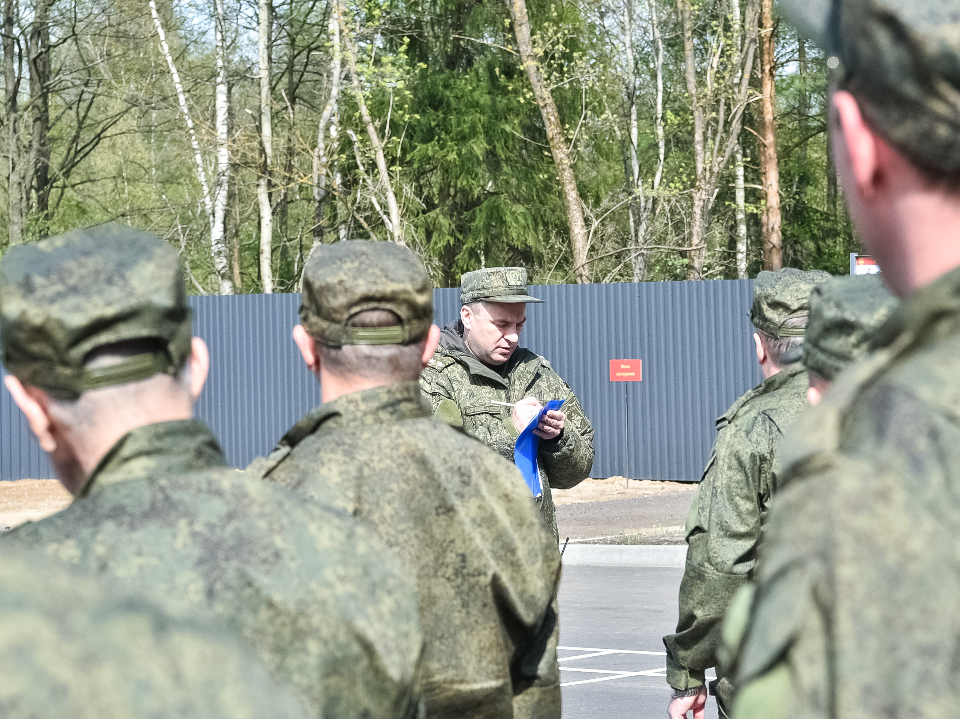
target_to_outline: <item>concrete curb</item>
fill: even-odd
[[[615,566],[660,567],[684,568],[687,545],[593,545],[584,544],[568,545],[563,555],[563,565]]]

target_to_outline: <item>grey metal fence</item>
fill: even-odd
[[[706,281],[576,286],[539,286],[530,291],[547,302],[529,305],[524,345],[545,356],[575,390],[595,428],[596,459],[592,475],[596,477],[619,475],[635,478],[697,481],[714,438],[714,421],[739,395],[760,380],[753,352],[748,314],[753,281]],[[212,361],[210,379],[196,411],[221,440],[230,462],[240,467],[269,450],[290,425],[320,402],[316,380],[307,372],[291,339],[291,330],[297,321],[298,295],[248,295],[228,297],[194,297],[195,332],[209,344]],[[0,480],[54,476],[7,391],[0,391]],[[435,292],[436,320],[441,325],[456,319],[459,308],[459,290],[442,289]],[[611,382],[608,363],[616,359],[642,360],[642,379],[638,382]]]

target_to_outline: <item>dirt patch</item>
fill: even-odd
[[[0,531],[14,527],[28,521],[41,519],[56,513],[69,505],[72,497],[57,480],[43,480],[27,479],[25,480],[0,482]]]
[[[689,493],[693,485],[688,483],[642,480],[633,480],[623,477],[616,476],[603,479],[588,478],[575,487],[568,490],[552,489],[553,500],[557,507],[570,504],[634,498],[673,493]]]
[[[575,489],[564,491],[553,491],[557,509],[557,520],[561,544],[569,536],[570,542],[614,544],[683,544],[686,517],[698,485],[686,483],[629,480],[629,485],[625,478],[610,478],[603,480],[588,479]],[[562,492],[564,497],[560,502],[556,499]]]

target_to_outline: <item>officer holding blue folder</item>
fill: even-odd
[[[536,457],[540,472],[542,494],[538,499],[542,517],[558,540],[556,516],[550,488],[570,489],[588,477],[594,460],[593,429],[572,389],[554,370],[546,358],[518,345],[526,318],[526,304],[543,302],[527,293],[527,270],[519,267],[497,267],[468,272],[461,277],[461,319],[443,329],[436,352],[421,376],[421,390],[438,416],[486,444],[503,457],[514,462],[516,442],[521,433],[549,400],[561,400],[562,407],[545,413],[533,432],[539,439]]]

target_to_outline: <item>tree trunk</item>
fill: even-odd
[[[230,174],[230,162],[228,130],[228,85],[226,61],[225,21],[223,0],[214,0],[216,20],[215,25],[216,58],[217,74],[215,92],[215,124],[217,155],[217,174],[213,202],[213,222],[211,232],[211,246],[215,270],[219,281],[219,291],[221,295],[233,295],[234,290],[229,263],[225,232],[225,221]]]
[[[342,0],[336,0],[336,12],[341,34],[342,48],[345,54],[358,107],[374,152],[381,183],[383,184],[387,202],[390,222],[389,232],[397,244],[405,245],[401,223],[399,208],[389,175],[382,144],[365,102],[356,65],[356,51],[350,38],[343,12]]]
[[[625,56],[626,76],[626,99],[628,107],[629,129],[629,158],[630,162],[628,178],[629,188],[632,197],[629,208],[630,243],[634,282],[643,282],[646,278],[647,255],[641,247],[644,241],[643,188],[637,151],[638,139],[638,123],[636,97],[636,82],[635,63],[633,51],[633,32],[634,0],[625,0],[622,20],[623,34],[622,38]]]
[[[763,130],[763,140],[760,150],[763,155],[763,183],[765,202],[765,213],[763,227],[763,261],[764,269],[774,271],[783,267],[782,249],[781,212],[778,160],[776,144],[775,91],[775,52],[773,0],[761,0],[761,30],[760,34]]]
[[[260,224],[259,260],[262,292],[266,294],[273,294],[274,288],[272,265],[273,213],[270,195],[270,178],[272,166],[272,144],[273,140],[272,125],[271,60],[272,42],[272,5],[270,0],[259,0],[258,52],[260,97],[260,150],[261,154],[256,193],[258,201]]]
[[[330,144],[335,140],[337,133],[336,119],[338,108],[342,70],[341,63],[341,51],[339,27],[336,16],[332,15],[329,22],[329,33],[331,40],[330,86],[329,97],[323,109],[318,125],[317,143],[313,155],[313,181],[314,215],[313,240],[315,244],[322,242],[325,226],[325,206],[327,194],[327,175],[329,163],[327,132],[330,127]]]
[[[745,206],[745,183],[743,154],[741,146],[738,142],[735,152],[735,211],[737,230],[736,261],[737,277],[741,279],[747,279],[747,251],[748,247],[747,238],[747,228]]]
[[[551,151],[558,173],[562,195],[568,219],[575,275],[579,283],[591,283],[591,274],[587,264],[588,242],[582,207],[559,114],[549,89],[546,85],[532,45],[530,24],[524,0],[506,0],[513,24],[520,57],[527,74],[531,88],[540,110]]]
[[[28,194],[31,186],[35,189],[38,236],[45,237],[49,232],[49,200],[51,191],[50,170],[51,151],[49,134],[50,126],[49,100],[51,73],[49,15],[52,0],[37,0],[27,42],[28,48],[28,63],[30,78],[30,104],[32,124],[29,173],[33,176],[24,182],[24,192]]]
[[[21,119],[18,100],[20,82],[22,75],[22,62],[16,36],[16,27],[18,8],[16,0],[4,0],[4,29],[2,41],[4,65],[5,89],[4,107],[6,112],[7,130],[8,176],[8,239],[11,246],[23,242],[26,209],[25,204],[25,189],[23,185],[23,175],[20,130]]]
[[[737,229],[736,263],[738,279],[747,279],[747,231],[745,197],[745,184],[743,150],[739,138],[735,150],[735,214]],[[733,42],[736,49],[736,62],[739,66],[741,60],[739,56],[742,39],[742,24],[740,8],[740,0],[730,0],[730,7],[733,35]]]
[[[693,38],[692,8],[690,0],[678,0],[678,8],[681,19],[684,54],[684,74],[694,120],[694,132],[693,143],[696,177],[696,184],[693,194],[691,214],[691,228],[688,273],[688,279],[701,279],[706,255],[706,228],[708,212],[706,207],[710,193],[706,176],[706,151],[704,133],[704,117],[703,108],[699,102],[696,69],[696,61]]]

